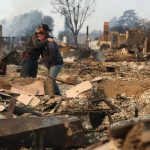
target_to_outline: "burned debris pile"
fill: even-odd
[[[12,51],[4,57],[0,59],[0,132],[0,149],[17,150],[25,149],[30,150],[56,149],[89,150],[100,149],[105,150],[125,150],[129,149],[134,150],[149,149],[150,145],[149,137],[150,107],[150,75],[148,47],[149,36],[138,30],[131,30],[128,38],[121,48],[121,43],[125,41],[125,35],[120,35],[119,33],[113,32],[103,38],[99,42],[100,49],[95,50],[93,49],[74,49],[66,46],[62,51],[64,58],[64,66],[57,79],[47,78],[47,70],[40,62],[38,72],[38,77],[34,79],[32,78],[20,78],[20,56],[18,51]],[[61,90],[62,95],[55,95],[53,89],[53,80],[56,80]],[[112,38],[114,40],[116,36],[116,41],[108,41]],[[78,58],[76,53],[79,53]]]
[[[75,85],[70,86],[74,86],[68,90],[66,90],[64,96],[56,96],[53,94],[52,83],[51,79],[33,79],[13,78],[8,75],[7,77],[1,77],[0,104],[1,118],[1,122],[6,130],[5,132],[2,130],[0,135],[1,139],[5,139],[4,141],[0,139],[2,147],[9,148],[6,143],[10,143],[14,146],[19,143],[19,147],[25,144],[29,147],[40,146],[44,143],[43,147],[47,145],[47,141],[50,140],[49,146],[53,148],[58,148],[85,147],[85,145],[89,143],[88,138],[83,142],[83,136],[88,133],[95,132],[99,132],[99,129],[97,129],[102,123],[107,115],[111,123],[111,115],[112,115],[120,110],[110,102],[105,96],[103,91],[97,91],[95,84],[102,79],[100,78],[96,78],[90,81],[84,81]],[[45,141],[46,143],[41,142],[41,145],[39,145],[36,141],[35,145],[27,141],[25,137],[31,136],[31,131],[34,131],[36,136],[38,136],[38,130],[41,130],[39,136],[43,135],[45,137],[46,136],[45,131],[51,134]],[[56,132],[50,131],[56,128],[61,136],[59,135],[62,139],[62,136],[66,136],[67,140],[63,141],[59,144],[55,144],[58,142],[51,139],[51,136]],[[57,125],[67,128],[67,133],[61,134],[61,129],[57,128]],[[108,130],[108,126],[104,125],[104,127],[100,127],[100,131]],[[5,128],[9,121],[13,126]],[[19,140],[18,137],[23,134],[25,134],[23,139]],[[18,127],[22,122],[25,127]],[[70,124],[73,124],[74,129],[70,129]],[[63,79],[58,79],[59,83]],[[97,105],[103,103],[101,107]],[[48,123],[45,126],[45,120]],[[39,123],[41,127],[37,128]],[[13,140],[16,136],[17,140]],[[20,142],[23,140],[25,143]],[[66,83],[64,80],[62,83]],[[54,124],[56,119],[56,125]],[[53,135],[57,137],[57,134]],[[77,135],[77,138],[73,137]],[[32,138],[30,139],[34,140],[36,139]]]
[[[136,134],[135,130],[140,126],[141,127],[140,134],[134,137],[142,141],[137,149],[139,149],[150,141],[144,141],[143,136],[148,136],[146,133],[149,129],[148,124],[149,120],[149,116],[144,116],[149,114],[149,103],[150,87],[148,62],[130,62],[126,61],[120,62],[95,62],[89,59],[78,62],[66,63],[62,71],[57,80],[62,91],[62,96],[55,96],[52,87],[52,79],[46,77],[45,74],[44,68],[41,64],[37,79],[27,78],[27,79],[19,77],[18,67],[14,65],[8,65],[6,75],[0,77],[0,120],[1,124],[0,133],[0,144],[2,148],[12,149],[7,145],[14,145],[14,149],[20,149],[23,147],[27,149],[36,149],[40,147],[47,148],[57,148],[62,149],[66,148],[73,149],[93,149],[96,147],[108,149],[114,147],[114,149],[133,147],[135,138],[130,141],[132,135]],[[123,134],[123,130],[127,130],[126,135]],[[142,117],[142,123],[138,123],[141,119]],[[140,136],[141,132],[143,135],[142,137]]]

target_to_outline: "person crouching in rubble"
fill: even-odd
[[[46,41],[44,40],[49,39],[49,41],[42,51],[41,53],[45,67],[46,66],[48,70],[48,76],[53,80],[53,84],[54,94],[57,95],[61,95],[61,93],[58,85],[55,80],[61,70],[61,69],[63,65],[63,59],[59,51],[58,45],[57,44],[54,40],[52,36],[50,36],[49,32],[51,31],[48,26],[47,24],[42,24],[41,26],[41,30],[43,30],[43,33],[39,34],[38,35],[38,39],[41,41]]]
[[[43,48],[47,45],[50,40],[51,42],[51,39],[49,38],[46,39],[41,41],[38,39],[38,34],[39,34],[44,31],[39,27],[40,28],[37,28],[34,34],[29,38],[27,42],[26,49],[22,54],[22,68],[20,76],[21,77],[27,78],[28,77],[36,78],[37,74],[38,64],[38,60],[41,53],[42,49]]]

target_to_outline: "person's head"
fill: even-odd
[[[49,36],[49,32],[51,32],[52,31],[47,24],[42,24],[39,26],[38,27],[36,31],[37,36],[40,37],[43,35],[45,35],[45,37],[48,37]]]
[[[36,33],[43,33],[47,34],[52,31],[47,24],[42,24],[38,26]]]
[[[35,34],[43,34],[44,32],[43,27],[42,29],[39,25],[39,27],[37,27],[35,32],[37,33]]]
[[[39,26],[36,30],[36,34],[39,40],[42,40],[46,38],[46,34],[44,30],[42,30],[44,29]]]
[[[47,24],[41,24],[40,26],[44,31],[51,32],[52,31]]]

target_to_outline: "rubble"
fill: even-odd
[[[38,78],[36,79],[29,78],[25,79],[19,77],[19,72],[17,72],[18,66],[14,67],[11,65],[7,65],[7,71],[6,75],[0,77],[0,122],[23,119],[25,122],[29,120],[37,126],[36,121],[34,123],[35,118],[39,119],[46,118],[59,118],[64,124],[63,128],[56,127],[55,130],[51,129],[46,133],[42,131],[40,133],[36,132],[38,137],[44,133],[48,141],[51,141],[52,145],[48,145],[47,149],[50,148],[89,149],[113,149],[124,149],[127,147],[131,147],[129,144],[130,135],[127,131],[127,140],[120,137],[116,139],[110,132],[114,125],[123,121],[131,119],[135,117],[139,118],[149,114],[150,80],[150,76],[149,62],[130,61],[108,62],[95,62],[89,58],[78,61],[70,62],[66,62],[61,73],[56,80],[60,87],[63,96],[58,96],[54,95],[52,85],[52,79],[48,78],[46,74],[45,69],[41,64],[39,67]],[[20,149],[22,147],[29,149],[33,147],[31,143],[27,144],[21,144]],[[73,117],[77,117],[77,121],[73,122],[70,129],[70,119]],[[65,141],[63,136],[59,137],[62,133],[67,137]],[[142,139],[143,136],[149,136],[142,131],[144,135],[138,138]],[[123,134],[121,126],[121,123],[117,126],[121,128],[121,134]],[[139,123],[137,121],[133,126],[133,131],[135,126]],[[142,130],[149,130],[149,128],[145,127]],[[11,142],[12,138],[5,140]],[[142,140],[143,143],[150,142]],[[8,147],[5,144],[2,148]],[[126,144],[122,144],[124,139]],[[56,139],[59,139],[59,145]],[[76,123],[80,125],[76,127]],[[31,123],[28,127],[32,127]],[[6,131],[11,128],[9,126]],[[116,133],[120,133],[118,129]],[[13,128],[12,131],[16,131]],[[20,140],[16,142],[20,143]],[[49,125],[51,126],[52,121]]]
[[[92,86],[90,82],[88,81],[84,81],[86,82],[82,82],[82,83],[77,85],[71,89],[67,91],[66,92],[66,97],[69,98],[74,98],[78,96],[79,94],[92,88]]]

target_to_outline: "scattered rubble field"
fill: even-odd
[[[116,81],[112,80],[103,80],[99,82],[98,87],[99,89],[103,89],[105,93],[106,96],[110,98],[114,98],[118,95],[125,94],[125,95],[130,97],[131,96],[136,96],[138,98],[140,95],[141,94],[145,91],[149,89],[150,89],[150,80],[139,81],[137,80],[133,81],[129,81],[115,80]]]
[[[135,150],[139,150],[149,144],[149,140],[145,140],[144,136],[149,138],[148,133],[144,131],[149,129],[148,122],[150,122],[150,116],[148,115],[150,112],[150,73],[149,62],[131,62],[125,61],[121,62],[95,62],[89,59],[65,64],[57,79],[59,85],[63,96],[57,96],[53,94],[52,81],[46,75],[46,71],[44,65],[39,65],[38,78],[34,79],[30,78],[20,78],[20,73],[16,71],[19,66],[9,65],[7,67],[7,74],[0,77],[0,124],[2,124],[2,128],[0,128],[0,148],[7,148],[13,150],[6,144],[18,146],[14,150],[18,149],[19,150],[24,149],[29,150],[33,148],[36,150],[42,147],[53,150],[58,149],[83,150],[104,149],[109,150],[134,149],[135,145],[139,148]],[[140,141],[139,145],[135,144],[136,140]],[[141,130],[136,134],[138,126]],[[142,125],[137,123],[142,120]],[[24,127],[19,125],[23,123]]]
[[[0,88],[3,89],[10,89],[11,87],[9,83],[10,82],[5,79],[7,78],[1,77],[0,78]]]

